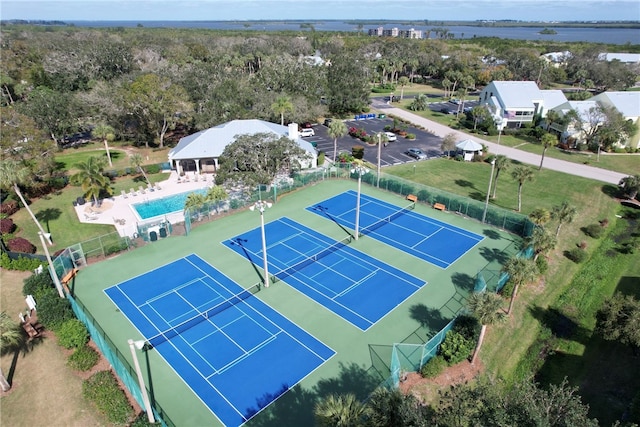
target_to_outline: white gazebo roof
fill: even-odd
[[[456,145],[457,148],[464,151],[482,151],[483,147],[482,145],[470,139],[469,139],[458,142]]]

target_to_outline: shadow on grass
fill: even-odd
[[[41,210],[35,213],[36,218],[41,222],[45,222],[46,226],[47,232],[51,233],[49,222],[58,219],[61,215],[61,210],[57,208],[46,208],[48,209]]]
[[[546,309],[538,306],[528,308],[533,317],[539,321],[542,325],[550,330],[555,337],[567,340],[572,340],[584,344],[588,342],[591,336],[592,332],[582,327],[578,323],[555,308],[550,308]]]

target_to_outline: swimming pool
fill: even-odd
[[[190,191],[176,194],[158,199],[145,201],[140,203],[131,204],[131,206],[137,214],[142,220],[175,212],[183,211],[186,199],[189,194],[194,193],[206,194],[207,190],[205,189]]]

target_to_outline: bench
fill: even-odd
[[[406,199],[414,203],[418,202],[416,201],[418,200],[416,195],[410,194],[406,196]]]
[[[68,272],[61,280],[62,284],[67,285],[71,280],[77,274],[78,270],[77,268],[74,268]]]
[[[440,203],[436,203],[433,205],[434,209],[440,210],[444,212],[446,210],[446,206],[444,204]]]

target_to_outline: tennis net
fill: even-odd
[[[388,216],[381,219],[366,227],[363,227],[360,231],[362,235],[367,234],[394,220],[408,212],[413,210],[414,205],[412,204],[402,208]]]
[[[281,280],[283,280],[307,266],[317,261],[321,258],[346,246],[351,242],[351,236],[347,236],[346,238],[336,242],[316,253],[307,257],[301,261],[291,266],[285,268],[276,273],[275,277]]]
[[[207,310],[199,313],[195,316],[180,323],[146,340],[154,347],[164,342],[169,340],[191,328],[217,314],[245,300],[256,293],[260,290],[260,284],[256,284],[229,298]]]

